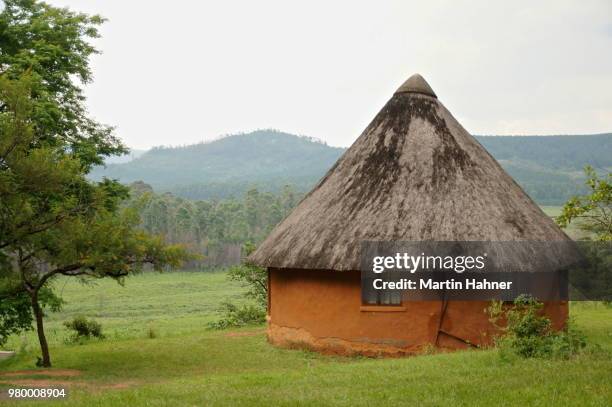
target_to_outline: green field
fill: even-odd
[[[63,344],[68,335],[62,323],[78,315],[94,318],[103,325],[105,335],[112,339],[130,339],[148,336],[150,330],[161,336],[186,334],[203,329],[207,323],[215,319],[220,303],[225,300],[239,303],[242,299],[242,288],[238,283],[228,281],[225,273],[168,272],[168,273],[147,273],[133,276],[126,280],[125,287],[110,279],[96,281],[91,285],[84,285],[73,279],[58,280],[54,286],[56,291],[67,302],[60,313],[51,313],[46,320],[47,337],[50,343],[55,345]],[[35,349],[39,346],[34,332],[21,337],[13,337],[6,346],[12,349]]]
[[[67,301],[63,312],[49,316],[47,324],[55,370],[38,376],[31,371],[8,377],[7,372],[33,368],[38,352],[33,334],[12,338],[9,346],[21,351],[12,360],[0,362],[1,388],[30,385],[47,386],[69,386],[69,398],[56,404],[73,406],[260,405],[471,405],[587,405],[612,406],[612,309],[599,304],[572,304],[572,314],[588,336],[590,351],[570,361],[522,360],[502,362],[494,350],[470,351],[395,359],[377,359],[329,357],[303,351],[277,349],[266,343],[263,326],[227,331],[208,331],[205,323],[215,318],[219,302],[230,297],[239,298],[241,287],[227,281],[225,273],[201,273],[174,272],[165,274],[147,273],[127,279],[124,288],[111,281],[100,281],[97,285],[84,286],[74,281],[58,281],[57,288]],[[60,323],[79,313],[95,318],[104,324],[107,340],[93,340],[81,345],[64,343],[67,333]],[[14,405],[27,406],[29,402],[19,401]],[[149,338],[150,329],[155,331],[155,338]]]

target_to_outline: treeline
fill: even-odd
[[[250,190],[255,189],[261,192],[268,192],[276,195],[282,192],[289,184],[293,190],[297,192],[303,193],[310,190],[314,185],[312,177],[302,177],[294,176],[290,178],[286,177],[285,178],[277,177],[264,180],[237,181],[198,183],[183,185],[177,185],[170,188],[163,187],[159,188],[155,188],[159,193],[169,192],[174,195],[188,199],[196,200],[226,199],[243,196]]]
[[[200,254],[202,258],[189,263],[186,267],[203,269],[211,267],[233,265],[240,261],[241,249],[246,242],[258,243],[294,208],[301,196],[288,185],[276,194],[251,189],[241,197],[218,200],[188,200],[169,193],[157,194],[150,185],[143,182],[136,182],[130,185],[132,196],[130,204],[139,208],[143,229],[149,233],[163,236],[168,243],[183,243],[192,251]]]

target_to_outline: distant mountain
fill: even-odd
[[[591,165],[599,172],[612,171],[612,133],[591,135],[523,136],[476,136],[479,141],[500,163],[504,168],[522,187],[535,201],[542,205],[558,205],[563,203],[571,196],[585,192],[583,168],[587,165]]]
[[[111,164],[104,168],[96,168],[90,176],[97,180],[104,176],[117,179],[125,183],[142,180],[160,191],[170,191],[187,198],[199,199],[234,196],[240,195],[249,188],[257,187],[263,190],[276,191],[286,184],[292,184],[302,191],[310,188],[340,156],[345,149],[329,146],[313,138],[301,137],[273,130],[260,130],[245,134],[239,134],[225,137],[215,141],[187,146],[170,148],[164,147],[154,148],[128,163],[122,164]]]
[[[195,199],[222,198],[241,195],[248,189],[256,187],[262,190],[276,192],[284,185],[292,183],[298,190],[307,191],[320,179],[346,149],[332,147],[314,139],[271,130],[260,130],[251,133],[228,136],[215,141],[182,147],[161,147],[152,149],[126,163],[108,164],[106,168],[96,168],[91,175],[92,179],[100,179],[104,176],[118,179],[125,183],[142,180],[151,185],[158,191],[169,191],[186,198]],[[545,205],[554,205],[562,203],[570,196],[583,191],[583,167],[589,164],[601,171],[610,171],[612,167],[612,133],[596,135],[549,136],[476,136],[479,141],[538,203]]]
[[[612,132],[603,134],[585,135],[524,136],[476,136],[479,142],[499,161],[509,161],[516,160],[533,162],[550,169],[563,169],[572,168],[581,171],[587,163],[595,167],[605,168],[612,166]]]

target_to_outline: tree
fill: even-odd
[[[102,164],[104,156],[126,153],[126,147],[114,136],[111,127],[103,125],[88,117],[82,87],[93,79],[89,61],[90,56],[99,53],[88,40],[99,37],[98,28],[104,21],[102,17],[73,12],[65,8],[57,8],[36,0],[3,0],[4,8],[0,13],[0,73],[9,79],[17,80],[26,72],[30,72],[31,104],[30,120],[37,133],[37,142],[57,147],[78,158],[84,168],[90,169],[92,165]],[[0,112],[5,112],[9,107],[4,100],[0,100]]]
[[[74,13],[31,0],[7,0],[0,16],[0,286],[3,301],[0,307],[0,325],[4,335],[23,328],[34,318],[42,353],[41,365],[52,366],[44,330],[43,311],[45,304],[55,308],[59,303],[52,293],[50,283],[59,276],[77,277],[82,279],[110,277],[122,282],[124,277],[140,270],[147,262],[159,270],[166,266],[173,266],[190,257],[183,247],[166,245],[161,238],[148,235],[139,229],[140,219],[135,209],[121,205],[128,198],[128,189],[115,181],[89,182],[85,176],[93,165],[102,163],[104,157],[126,151],[120,141],[113,136],[111,128],[100,125],[86,116],[85,99],[74,77],[84,84],[91,79],[88,57],[96,51],[86,40],[97,36],[96,27],[103,19]],[[24,313],[24,297],[32,310],[30,317]]]
[[[135,208],[120,205],[128,196],[128,188],[108,179],[94,184],[85,179],[85,171],[78,157],[57,152],[57,147],[46,145],[37,148],[35,127],[29,119],[32,105],[26,94],[31,78],[26,77],[16,82],[0,76],[0,94],[7,108],[0,116],[0,154],[2,158],[0,172],[0,190],[2,198],[0,206],[0,224],[2,228],[0,245],[5,281],[20,280],[23,291],[12,290],[13,294],[23,293],[28,296],[35,322],[42,353],[42,366],[51,366],[51,361],[44,331],[42,298],[48,290],[49,283],[59,275],[83,278],[97,278],[110,277],[119,280],[130,274],[140,270],[145,263],[151,263],[157,270],[167,265],[175,266],[189,255],[179,246],[165,246],[161,238],[152,237],[137,228],[141,221]],[[13,316],[23,316],[23,295],[14,297]],[[13,327],[19,328],[28,322],[25,317],[14,319]]]
[[[586,184],[590,190],[589,194],[584,196],[574,197],[565,203],[561,213],[556,220],[561,227],[567,227],[571,222],[576,221],[580,229],[594,235],[596,240],[605,241],[612,241],[612,173],[607,173],[606,177],[599,177],[592,167],[586,166],[585,173],[587,178]]]
[[[188,257],[180,246],[166,246],[162,240],[145,234],[137,229],[140,220],[132,208],[120,209],[105,209],[103,205],[93,210],[91,214],[74,217],[34,237],[28,246],[28,251],[18,250],[17,270],[30,298],[42,353],[42,365],[47,367],[51,364],[43,326],[43,313],[39,303],[40,292],[54,278],[60,275],[81,278],[99,278],[110,277],[122,282],[124,277],[139,271],[145,263],[153,264],[154,269],[159,270],[166,266],[178,266],[180,262]],[[107,195],[106,199],[113,199]]]
[[[33,320],[31,302],[24,293],[25,291],[19,281],[4,278],[0,278],[0,345],[4,344],[9,336],[31,328]],[[61,299],[56,296],[51,289],[44,287],[39,291],[39,303],[42,309],[47,308],[57,312],[61,307],[62,303]]]

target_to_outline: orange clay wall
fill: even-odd
[[[269,303],[268,340],[277,346],[307,348],[326,353],[398,356],[419,353],[434,345],[444,349],[459,349],[471,346],[490,344],[495,332],[484,310],[490,302],[463,301],[449,302],[442,313],[443,302],[436,301],[405,302],[400,306],[361,306],[360,275],[359,271],[352,272],[269,269]],[[567,302],[545,304],[544,312],[551,318],[556,329],[562,328],[568,316]],[[444,318],[440,321],[443,312]]]

